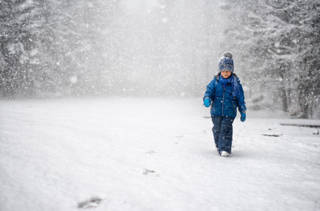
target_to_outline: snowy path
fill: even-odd
[[[253,118],[250,114],[245,125],[235,120],[233,157],[229,158],[220,158],[213,149],[211,129],[211,120],[203,117],[209,114],[201,105],[201,99],[174,100],[170,99],[117,98],[103,99],[90,98],[85,100],[78,99],[48,100],[0,101],[0,211],[39,211],[80,210],[77,204],[96,196],[103,200],[94,210],[122,211],[127,210],[179,210],[184,211],[205,210],[320,210],[320,136],[312,134],[315,129],[284,126],[280,126],[279,122],[294,122],[294,120]],[[279,137],[261,135],[280,135]]]

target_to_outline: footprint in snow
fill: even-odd
[[[157,172],[154,170],[148,169],[144,169],[143,173],[144,175],[153,174]]]
[[[155,154],[156,152],[152,150],[145,152],[148,154]]]
[[[91,198],[85,201],[81,202],[78,203],[78,208],[81,209],[86,209],[95,208],[99,206],[103,199],[99,197],[91,197]]]
[[[283,135],[281,134],[262,134],[263,136],[274,137],[279,137]]]

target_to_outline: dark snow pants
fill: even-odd
[[[234,118],[218,116],[212,116],[213,128],[212,128],[215,144],[219,152],[224,151],[231,153],[232,141],[233,129],[233,125]]]

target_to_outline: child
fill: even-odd
[[[203,98],[203,102],[206,108],[211,105],[211,116],[213,124],[214,125],[212,129],[214,137],[215,144],[217,149],[220,156],[227,157],[231,154],[232,140],[232,135],[233,127],[232,125],[237,113],[236,109],[237,107],[241,115],[240,119],[243,123],[246,119],[246,107],[244,97],[243,89],[239,79],[233,72],[234,70],[234,65],[231,53],[225,53],[221,59],[219,63],[219,72],[209,84]]]

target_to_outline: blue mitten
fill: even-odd
[[[241,112],[241,116],[240,119],[243,123],[246,119],[246,113],[245,112]]]
[[[210,98],[206,97],[206,99],[205,97],[203,102],[205,107],[209,107],[211,105],[211,101]]]

